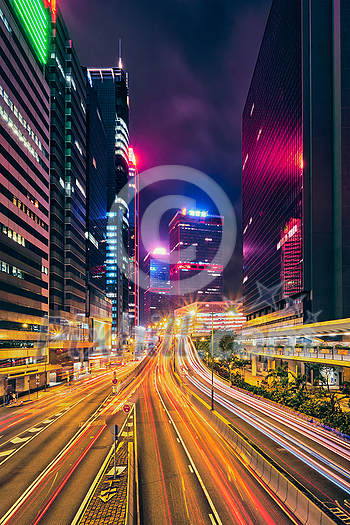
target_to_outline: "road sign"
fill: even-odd
[[[127,404],[123,406],[123,409],[125,413],[126,413],[130,412],[131,408],[129,404],[128,406]]]
[[[112,382],[114,385],[118,383],[118,381],[115,377],[112,381]]]

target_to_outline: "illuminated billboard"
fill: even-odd
[[[41,63],[45,64],[47,61],[48,33],[49,23],[48,18],[48,14],[45,8],[44,3],[40,0],[13,0],[13,3],[16,9],[19,19],[26,31],[29,39],[33,46],[37,56]]]

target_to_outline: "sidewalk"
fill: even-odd
[[[134,523],[134,515],[138,505],[134,505],[134,495],[138,503],[137,482],[137,450],[135,405],[120,431],[119,440],[116,444],[116,479],[114,479],[114,445],[110,450],[84,501],[78,511],[71,525],[128,525]]]
[[[117,472],[119,473],[114,481],[114,453],[111,454],[100,480],[92,493],[91,498],[80,519],[72,522],[81,525],[95,525],[99,524],[106,525],[113,524],[124,525],[126,520],[127,504],[128,457],[129,455],[128,446],[133,444],[129,441],[123,441],[118,444],[116,454]]]

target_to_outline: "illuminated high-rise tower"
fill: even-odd
[[[91,68],[87,71],[89,82],[96,92],[101,111],[101,115],[106,129],[107,141],[107,230],[106,256],[107,270],[106,275],[107,295],[112,301],[112,350],[120,349],[125,342],[129,332],[128,321],[129,299],[128,270],[128,231],[129,227],[128,218],[127,190],[125,199],[118,197],[118,193],[124,188],[128,188],[129,170],[129,130],[129,105],[127,76],[122,68],[121,59],[119,59],[119,67],[105,68],[101,69]]]
[[[131,336],[135,327],[139,325],[139,175],[137,169],[135,154],[132,148],[129,148],[129,326]]]
[[[204,211],[183,209],[182,211],[177,212],[169,224],[170,258],[170,278],[172,302],[174,307],[180,307],[187,303],[198,301],[223,301],[223,254],[221,244],[224,218],[222,216],[210,215]]]
[[[242,140],[243,206],[243,276],[244,313],[249,320],[281,310],[281,319],[286,317],[285,307],[298,302],[300,307],[300,322],[309,320],[312,313],[318,313],[318,321],[350,317],[350,245],[349,241],[350,209],[348,198],[350,183],[350,159],[349,138],[350,120],[349,103],[350,48],[348,44],[350,25],[350,9],[348,0],[274,0],[272,6],[243,114]],[[290,309],[290,316],[295,316],[295,309]]]
[[[50,91],[44,76],[44,71],[47,63],[50,37],[50,13],[41,0],[35,2],[0,0],[0,214],[0,366],[2,378],[0,388],[1,397],[7,388],[22,391],[35,381],[35,374],[40,374],[40,385],[44,382],[44,368],[48,362],[48,346],[40,343],[40,327],[49,313],[49,261],[50,163],[49,159],[50,141]]]
[[[148,253],[144,259],[145,276],[144,289],[144,315],[146,325],[156,322],[168,315],[170,308],[169,294],[170,290],[169,255],[165,248],[158,246],[152,253]]]
[[[48,65],[46,72],[51,91],[50,187],[50,311],[52,316],[63,318],[84,322],[86,297],[86,244],[85,240],[86,224],[86,79],[61,13],[54,9],[55,1],[50,2],[52,13],[52,33]]]

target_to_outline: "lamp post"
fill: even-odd
[[[212,379],[211,384],[212,382],[211,389],[211,410],[214,410],[214,362],[214,354],[213,335],[214,331],[213,326],[213,307],[211,308],[212,326],[211,332],[212,338],[211,336],[212,356],[212,361],[211,365]],[[209,307],[209,304],[206,304],[206,307]]]
[[[211,410],[214,410],[214,387],[213,383],[214,377],[214,357],[213,352],[214,354],[213,335],[214,332],[213,327],[213,309],[211,313],[212,317],[212,358],[212,383],[211,402]]]
[[[173,354],[173,370],[175,373],[175,320],[174,320],[172,328],[172,336]]]

